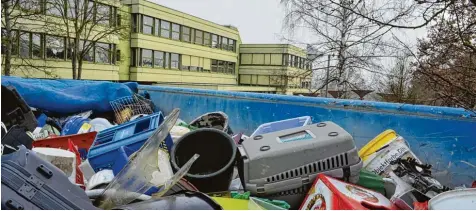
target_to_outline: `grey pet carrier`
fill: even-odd
[[[304,126],[251,137],[243,142],[238,148],[241,155],[241,159],[239,159],[239,167],[240,177],[245,189],[255,195],[262,196],[273,199],[286,200],[293,208],[297,208],[315,179],[317,174],[321,173],[353,183],[358,182],[359,172],[362,167],[362,162],[358,155],[352,136],[341,127],[332,122],[324,122],[316,124]]]

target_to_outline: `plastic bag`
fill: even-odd
[[[111,183],[106,188],[100,197],[95,202],[96,206],[102,209],[111,209],[115,207],[127,204],[131,202],[156,185],[150,183],[153,179],[153,173],[160,170],[157,165],[158,157],[157,150],[162,149],[166,150],[165,139],[178,118],[180,111],[179,109],[174,109],[171,113],[146,142],[137,152],[132,155],[128,162]]]

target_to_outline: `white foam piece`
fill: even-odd
[[[72,152],[66,150],[53,148],[36,147],[32,149],[37,155],[47,161],[48,161],[57,167],[64,172],[71,182],[75,184],[76,178],[76,155]]]

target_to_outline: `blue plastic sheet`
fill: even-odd
[[[123,97],[131,96],[138,91],[138,84],[134,82],[124,83],[117,83],[97,81],[67,80],[25,79],[25,78],[2,76],[1,83],[6,86],[11,85],[15,87],[20,94],[30,106],[47,111],[62,114],[68,114],[91,110],[94,112],[105,112],[112,111],[112,108],[108,102]]]

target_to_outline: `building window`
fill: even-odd
[[[4,54],[5,54],[6,50],[6,45],[7,41],[6,40],[7,34],[7,30],[3,28],[1,30],[1,53]]]
[[[160,36],[160,21],[159,19],[155,19],[155,28],[154,26],[155,31],[154,35],[159,36]]]
[[[94,62],[94,53],[95,55],[94,46],[92,42],[80,40],[79,43],[79,49],[83,55],[83,61],[92,62]]]
[[[228,38],[224,37],[222,37],[222,42],[221,49],[226,50],[228,49]]]
[[[213,60],[212,58],[211,63],[211,72],[218,72],[218,62],[217,60]]]
[[[199,30],[195,30],[195,42],[193,43],[201,45],[203,44],[203,32]]]
[[[58,16],[62,16],[64,12],[64,6],[60,0],[60,2],[56,1],[52,0],[54,1],[47,1],[46,4],[46,14],[49,15]]]
[[[42,58],[42,43],[41,34],[32,33],[32,54],[33,58]]]
[[[164,66],[164,52],[158,51],[154,51],[154,67],[158,67],[163,68]]]
[[[20,35],[19,43],[20,49],[20,56],[23,58],[29,58],[30,56],[30,33],[26,32],[22,32]]]
[[[152,50],[144,49],[142,49],[141,56],[141,66],[144,67],[152,67],[153,62],[152,57],[153,59],[152,54]]]
[[[97,63],[102,63],[107,64],[111,63],[110,60],[110,45],[106,43],[96,43],[95,50],[95,58]]]
[[[138,33],[139,32],[138,29],[138,19],[139,15],[137,14],[131,14],[132,22],[132,30],[134,33]]]
[[[180,40],[180,25],[176,24],[172,24],[172,39],[175,40]]]
[[[185,26],[182,26],[182,41],[186,42],[190,42],[190,28]]]
[[[111,7],[107,5],[100,4],[98,3],[96,7],[96,22],[100,24],[107,25],[111,24],[110,23],[111,15]]]
[[[41,11],[41,0],[20,0],[19,3],[20,7],[24,10],[33,11]]]
[[[164,68],[165,68],[169,69],[170,67],[170,53],[165,53]]]
[[[211,36],[210,33],[206,32],[204,32],[204,36],[202,37],[204,37],[204,41],[203,45],[211,47],[211,38],[210,40]]]
[[[130,65],[132,67],[137,67],[137,50],[138,49],[134,48],[129,49],[131,50]]]
[[[179,69],[180,59],[178,58],[180,58],[179,54],[173,54],[172,52],[171,57],[171,69]]]
[[[87,18],[87,20],[94,20],[95,13],[94,10],[94,2],[92,1],[88,1],[87,14],[86,12]]]
[[[72,18],[76,18],[75,4],[76,0],[67,0],[66,5],[67,3],[67,17]],[[81,2],[80,4],[78,1],[78,7],[81,8],[82,8]]]
[[[228,65],[228,69],[227,73],[232,74],[234,74],[235,70],[235,63],[231,62],[229,62]]]
[[[219,45],[218,40],[218,35],[213,34],[212,37],[212,48],[218,48],[219,47],[218,43]]]
[[[171,26],[170,22],[162,20],[161,21],[161,37],[170,38],[170,30]]]
[[[218,61],[218,72],[221,73],[225,73],[226,65],[227,64],[223,61]]]
[[[235,50],[235,41],[231,39],[229,39],[228,46],[228,50],[229,50],[234,52]]]
[[[143,16],[143,29],[142,29],[144,34],[152,34],[153,32],[154,21],[152,20],[155,20],[151,17],[145,16]]]
[[[46,56],[47,58],[58,59],[64,59],[65,57],[65,39],[62,37],[46,35]]]
[[[297,68],[299,63],[299,58],[297,56],[293,56],[293,63],[294,61],[293,66]]]
[[[74,44],[74,39],[66,39],[66,43],[67,47],[66,57],[68,60],[72,60],[73,55],[75,48],[74,46],[75,42]]]

